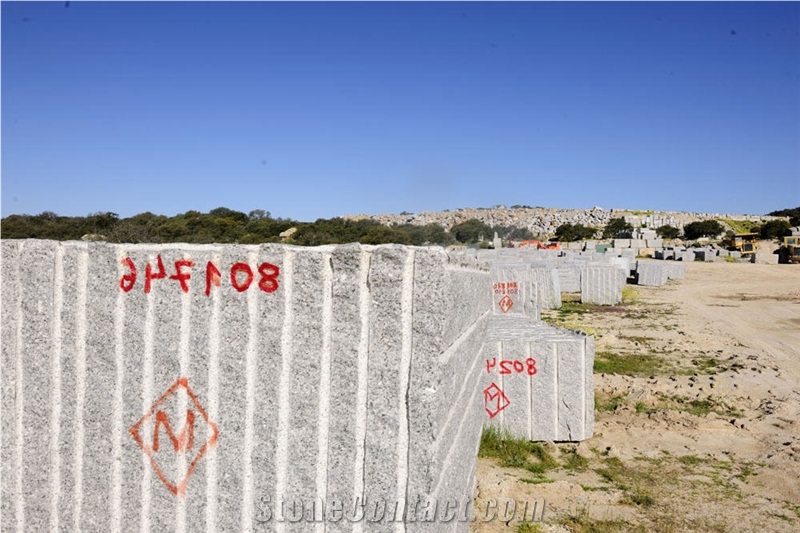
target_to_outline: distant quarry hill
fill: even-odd
[[[455,225],[472,219],[476,219],[490,226],[523,227],[538,235],[553,234],[558,226],[565,224],[580,224],[593,227],[605,226],[610,219],[624,217],[626,221],[635,227],[657,228],[664,225],[670,225],[682,229],[684,225],[697,221],[710,220],[719,220],[735,231],[741,231],[754,223],[787,218],[763,215],[719,213],[694,213],[686,212],[595,208],[587,209],[568,209],[522,206],[507,207],[499,205],[489,208],[463,208],[433,212],[368,215],[364,214],[344,216],[349,220],[372,220],[388,226],[408,224],[415,225],[438,224],[448,230]]]

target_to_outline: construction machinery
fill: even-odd
[[[778,251],[778,262],[784,264],[793,263],[800,264],[800,235],[785,236],[783,242]]]
[[[758,233],[741,233],[734,235],[731,239],[731,244],[728,248],[729,251],[740,251],[743,257],[753,255],[756,251],[758,246],[757,243]]]
[[[533,247],[539,250],[561,250],[560,243],[556,242],[550,242],[544,243],[538,240],[527,240],[519,243],[516,247],[521,248],[529,246]]]

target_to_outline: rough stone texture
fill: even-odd
[[[355,496],[384,497],[389,503],[422,496],[471,498],[488,376],[481,348],[491,314],[490,274],[482,265],[448,256],[443,250],[395,246],[333,246],[306,248],[276,245],[113,245],[101,243],[3,240],[2,245],[2,499],[0,521],[5,528],[22,530],[151,531],[251,530],[270,517],[266,530],[281,530],[276,517],[298,517],[290,506],[280,513],[277,501],[297,497],[307,506],[316,498],[351,505]],[[467,531],[467,523],[429,524],[428,531]],[[395,531],[395,524],[364,524],[367,531]],[[351,530],[346,521],[325,523],[326,531]],[[314,523],[288,524],[290,531],[315,531]],[[268,277],[273,267],[258,268],[266,262],[279,268],[275,286]],[[406,531],[423,531],[425,524],[408,522]],[[149,293],[144,290],[148,263],[151,276]]]
[[[545,268],[529,268],[530,284],[536,288],[538,303],[540,309],[559,309],[561,306],[561,291],[557,269]]]
[[[581,268],[578,266],[570,266],[564,265],[557,268],[559,279],[559,284],[561,292],[570,293],[577,293],[581,291]]]
[[[581,303],[599,305],[615,305],[622,302],[622,290],[626,283],[626,276],[624,270],[611,266],[606,267],[592,267],[586,268],[582,271],[581,286]]]
[[[664,264],[667,270],[667,275],[668,279],[684,279],[685,275],[685,263],[680,263],[673,261],[671,261]]]
[[[716,261],[718,257],[716,250],[703,249],[699,250],[693,250],[696,259],[701,261],[712,262]]]
[[[694,261],[695,257],[694,252],[685,250],[675,250],[675,260],[680,261],[689,262]]]
[[[512,320],[500,320],[494,316],[488,326],[484,353],[491,382],[504,392],[508,402],[506,407],[490,417],[490,423],[516,437],[539,441],[579,441],[592,437],[594,421],[594,396],[593,379],[594,343],[591,337],[520,317]]]
[[[661,286],[667,283],[669,267],[667,262],[653,261],[639,261],[637,268],[637,282],[639,285],[650,286]]]
[[[531,311],[532,303],[536,300],[531,297],[532,291],[528,274],[528,266],[522,263],[496,263],[492,265],[491,271],[493,302],[493,314],[502,315],[528,315]]]

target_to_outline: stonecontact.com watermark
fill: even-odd
[[[256,501],[255,521],[259,523],[280,522],[296,523],[301,522],[364,522],[377,523],[400,522],[427,522],[448,523],[456,521],[461,522],[538,522],[543,521],[546,504],[545,500],[522,501],[510,499],[491,499],[481,502],[480,509],[476,510],[472,499],[458,500],[454,498],[439,499],[428,497],[418,497],[406,502],[381,498],[357,497],[348,501],[333,499],[327,502],[319,498],[305,500],[301,498],[273,499],[269,496],[263,496]]]

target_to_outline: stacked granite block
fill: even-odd
[[[593,266],[585,268],[582,272],[581,283],[581,302],[586,304],[603,305],[614,305],[619,304],[622,300],[622,291],[626,284],[627,277],[624,270],[614,266]]]
[[[685,275],[686,264],[672,261],[664,265],[667,271],[667,279],[684,279]]]
[[[535,267],[529,268],[528,273],[531,284],[535,287],[538,300],[538,305],[540,309],[558,309],[562,306],[561,295],[561,290],[558,272],[555,268],[540,268]]]
[[[715,262],[718,257],[717,251],[709,249],[695,249],[693,251],[696,260],[707,262]]]
[[[536,441],[580,441],[592,437],[594,422],[594,399],[593,378],[594,338],[521,317],[509,320],[493,317],[487,329],[486,343],[483,350],[487,374],[491,381],[489,392],[496,395],[486,408],[489,424],[520,438]]]
[[[668,263],[655,261],[646,261],[642,260],[638,262],[636,273],[638,285],[649,286],[661,286],[668,282]]]
[[[557,268],[560,291],[566,293],[577,293],[581,292],[581,283],[582,269],[577,265],[565,265]]]
[[[406,503],[419,497],[471,499],[488,380],[481,348],[491,314],[490,273],[478,264],[451,258],[442,250],[396,246],[345,245],[308,248],[274,245],[114,245],[95,243],[3,240],[2,245],[2,498],[0,524],[15,530],[168,531],[286,530],[298,508],[281,506],[279,502],[300,502],[299,522],[290,524],[291,531],[351,531],[353,522],[328,520],[335,501],[349,509],[358,498],[385,501],[407,531],[422,531],[426,525],[408,518]],[[468,531],[468,522],[433,523],[435,531]],[[312,503],[320,501],[323,524],[308,521]],[[370,531],[394,531],[398,523],[367,524]]]

